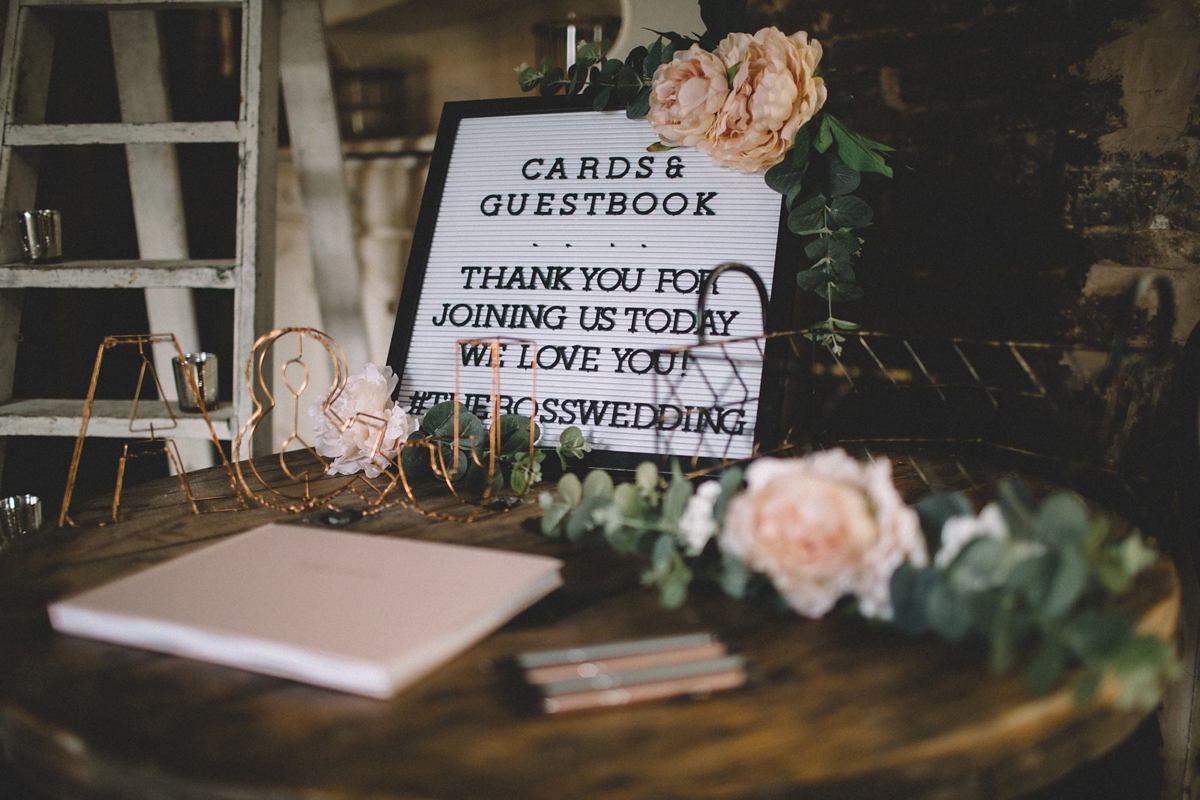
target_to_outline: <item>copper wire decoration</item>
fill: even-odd
[[[262,505],[294,514],[323,509],[334,511],[353,508],[369,515],[398,505],[439,518],[463,521],[473,520],[487,507],[499,466],[500,340],[465,342],[461,344],[485,344],[490,348],[492,377],[492,424],[487,435],[487,457],[481,455],[484,443],[463,434],[457,370],[452,433],[448,436],[435,436],[404,442],[395,454],[382,453],[388,421],[382,417],[360,412],[345,420],[336,411],[337,402],[346,388],[348,374],[344,352],[330,336],[316,329],[292,327],[273,331],[258,338],[246,364],[245,377],[255,409],[236,437],[233,448],[237,483],[244,496]],[[332,384],[316,412],[325,415],[342,434],[362,426],[362,440],[370,442],[369,460],[375,462],[380,474],[372,478],[362,473],[337,476],[327,474],[331,462],[301,435],[299,423],[300,399],[310,380],[304,344],[309,339],[333,362]],[[276,408],[276,399],[271,389],[271,358],[281,359],[278,373],[293,402],[290,430],[273,462],[249,459],[249,443],[257,429]],[[449,497],[440,492],[422,492],[402,466],[404,450],[425,451],[430,470],[449,491]],[[487,471],[483,495],[472,499],[460,491],[453,481],[463,467],[462,458]],[[284,358],[280,348],[290,342],[295,349]],[[534,428],[531,419],[531,461]]]
[[[106,337],[99,346],[83,411],[80,430],[75,443],[58,523],[60,527],[78,527],[69,512],[72,497],[90,421],[93,414],[98,383],[105,353],[112,348],[126,346],[137,347],[140,365],[133,399],[130,403],[128,431],[132,434],[148,437],[125,445],[119,462],[108,522],[117,522],[120,517],[120,505],[126,467],[131,459],[153,455],[166,455],[190,509],[194,514],[242,509],[247,506],[238,490],[232,468],[221,447],[212,419],[204,405],[195,377],[188,372],[188,389],[192,394],[207,426],[209,436],[228,476],[231,496],[197,498],[189,484],[178,449],[173,439],[161,437],[161,433],[176,430],[179,426],[175,411],[167,399],[149,351],[153,345],[170,344],[181,361],[185,355],[173,334],[144,334]],[[156,418],[139,417],[139,407],[144,403],[161,403],[166,413]],[[143,401],[142,393],[149,378],[160,399]]]

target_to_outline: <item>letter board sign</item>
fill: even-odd
[[[534,416],[551,443],[566,426],[578,424],[597,451],[730,459],[750,456],[760,420],[761,341],[734,342],[723,351],[742,362],[736,372],[720,358],[701,361],[682,348],[696,343],[701,329],[710,342],[759,336],[765,330],[759,296],[750,279],[733,273],[721,277],[701,319],[697,315],[699,288],[706,275],[723,262],[740,262],[757,271],[767,286],[793,274],[796,254],[781,223],[781,197],[766,186],[761,174],[743,174],[712,165],[708,157],[690,148],[647,152],[655,138],[647,122],[552,99],[446,103],[423,199],[388,360],[400,377],[398,400],[417,415],[454,395],[486,423],[494,393],[501,396],[501,412]],[[500,341],[499,386],[494,387],[490,342]],[[767,312],[786,317],[791,291]]]

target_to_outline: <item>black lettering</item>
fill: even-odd
[[[597,372],[601,366],[593,361],[600,354],[600,347],[596,346],[584,346],[582,360],[580,366],[580,371],[593,372]]]
[[[540,171],[529,175],[528,168],[533,164],[544,165],[544,160],[540,158],[530,158],[522,167],[522,175],[527,179],[532,180],[537,178],[541,175]]]
[[[534,212],[535,215],[552,215],[553,211],[550,207],[555,197],[554,193],[538,193],[538,202]]]
[[[496,327],[506,327],[510,305],[506,304],[501,305],[502,312],[497,312],[496,305],[488,304],[485,321],[483,323],[483,327],[492,327],[493,318],[497,323]]]
[[[510,291],[516,283],[518,288],[523,290],[527,288],[524,276],[524,266],[517,266],[513,268],[513,273],[504,284],[503,288]],[[536,270],[538,268],[532,268]]]
[[[650,192],[641,192],[634,198],[632,206],[636,214],[641,215],[647,215],[651,213],[657,208],[658,202],[657,196]],[[643,209],[639,202],[644,198],[649,198],[650,204],[648,208]]]
[[[667,166],[665,172],[666,177],[670,179],[681,178],[684,167],[681,156],[675,155],[668,158]]]
[[[585,156],[581,158],[581,164],[580,171],[577,177],[580,180],[584,179],[586,173],[590,171],[593,179],[598,179],[598,175],[597,171],[598,167],[599,159],[594,157]]]
[[[658,414],[655,405],[639,402],[634,404],[635,408],[634,418],[632,422],[632,427],[636,429],[648,429],[653,427],[658,421]],[[647,412],[648,418],[644,423],[642,420],[643,411]]]
[[[589,273],[589,268],[581,267],[580,269],[585,279],[585,284],[582,291],[591,291],[591,284],[593,279],[601,272],[602,268],[598,267],[592,268]]]
[[[639,170],[635,173],[635,178],[642,179],[650,177],[653,173],[653,168],[654,156],[643,156],[638,159]]]
[[[562,203],[565,208],[559,208],[559,215],[573,215],[577,209],[574,200],[578,199],[578,193],[568,193],[563,195]]]
[[[631,167],[629,160],[620,156],[609,156],[609,167],[606,179],[617,179],[622,178],[627,175]],[[618,163],[623,164],[623,170],[618,174],[613,174]]]
[[[565,169],[564,159],[561,157],[557,157],[554,162],[551,168],[545,175],[545,179],[550,179],[555,177],[561,179],[566,179],[567,177]]]
[[[487,289],[489,281],[495,281],[494,288],[500,288],[502,284],[507,267],[500,267],[494,268],[489,266],[483,268],[483,275],[480,287],[482,289]],[[493,277],[491,273],[493,269],[497,269],[499,274]]]
[[[582,400],[575,400],[580,410],[580,419],[582,424],[590,424],[601,425],[610,405],[610,401]]]
[[[472,288],[471,283],[473,278],[476,273],[482,270],[482,267],[476,266],[463,266],[460,271],[468,276],[463,288],[467,290]]]
[[[678,192],[673,192],[665,197],[662,202],[664,212],[669,215],[676,216],[684,213],[687,209],[690,201],[686,195]],[[668,205],[673,198],[678,198],[683,204],[676,210],[672,210]]]
[[[605,197],[605,193],[590,192],[584,194],[584,200],[591,200],[587,214],[590,215],[596,215],[595,207],[597,200],[601,199]]]
[[[487,195],[481,202],[480,207],[481,212],[486,216],[496,216],[499,212],[501,204],[501,195],[497,194]],[[489,211],[488,200],[494,200],[494,205],[491,206]]]
[[[558,398],[547,398],[542,403],[540,409],[542,413],[537,420],[543,424],[552,424],[558,421],[557,411],[559,402]]]
[[[609,206],[606,215],[623,215],[626,209],[627,195],[621,192],[614,192],[609,194]]]
[[[630,427],[630,422],[624,420],[624,416],[632,405],[627,402],[614,402],[612,406],[612,412],[609,427],[615,427],[626,428]]]
[[[693,214],[698,216],[701,215],[715,215],[715,212],[706,204],[717,195],[717,192],[697,192],[697,206]]]
[[[551,268],[555,270],[554,283],[551,288],[555,290],[564,290],[569,291],[573,288],[565,282],[566,276],[576,268],[572,267],[560,267]]]
[[[513,202],[516,196],[515,194],[511,193],[508,196],[507,210],[510,215],[520,215],[524,211],[529,194],[525,193],[520,194],[521,200],[520,208],[515,211],[513,209]]]
[[[633,307],[626,307],[623,314],[628,317],[632,311],[633,313],[633,318],[629,330],[630,333],[636,333],[639,315],[643,315],[647,312],[647,308]]]

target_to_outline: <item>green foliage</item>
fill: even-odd
[[[481,494],[486,487],[490,445],[488,430],[476,415],[458,406],[458,438],[455,437],[455,405],[451,400],[432,406],[423,418],[418,430],[408,437],[408,445],[400,451],[401,465],[410,480],[446,475],[472,493]],[[542,479],[541,465],[548,451],[535,445],[541,436],[541,430],[530,418],[523,415],[507,414],[499,417],[495,424],[499,426],[498,469],[493,490],[503,488],[506,483],[517,493],[524,494]],[[580,429],[573,426],[563,431],[556,450],[565,470],[567,458],[578,459],[591,450]]]
[[[647,462],[638,465],[633,482],[615,486],[610,476],[602,470],[591,470],[583,481],[568,473],[560,480],[555,492],[543,492],[538,499],[544,511],[541,523],[543,533],[587,545],[606,545],[621,553],[639,556],[647,560],[649,565],[642,573],[642,584],[657,588],[663,607],[676,608],[686,600],[688,587],[699,572],[712,577],[730,593],[741,596],[749,583],[750,575],[741,562],[721,555],[712,547],[704,547],[698,555],[689,555],[689,541],[680,523],[694,494],[693,486],[684,476],[678,464],[673,464],[670,479],[664,480],[655,464]],[[725,471],[720,478],[720,493],[713,502],[712,513],[714,528],[723,515],[728,500],[741,488],[742,470],[734,468]]]
[[[1077,664],[1086,668],[1075,689],[1076,700],[1083,703],[1093,696],[1103,673],[1110,672],[1123,680],[1122,703],[1147,709],[1157,703],[1163,687],[1179,670],[1171,646],[1159,638],[1136,635],[1131,617],[1111,603],[1158,555],[1136,531],[1114,542],[1106,520],[1090,520],[1086,506],[1073,493],[1056,493],[1038,505],[1023,483],[1013,480],[1001,483],[999,505],[1008,530],[1003,537],[984,535],[969,542],[947,566],[916,568],[906,563],[891,576],[895,626],[912,635],[930,631],[955,642],[971,635],[989,643],[991,669],[1000,673],[1012,667],[1026,648],[1034,650],[1025,672],[1026,685],[1036,694],[1056,687],[1068,669]],[[951,518],[970,515],[969,503],[960,495],[939,493],[916,506],[932,551],[939,547],[942,527]]]

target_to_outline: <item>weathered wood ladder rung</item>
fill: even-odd
[[[0,468],[3,464],[3,437],[14,435],[74,435],[82,420],[84,400],[11,400],[23,288],[147,288],[152,332],[174,332],[185,350],[200,349],[189,289],[216,288],[234,292],[233,364],[244,364],[257,336],[271,328],[273,307],[274,179],[279,69],[279,0],[168,0],[150,3],[134,0],[13,0],[9,8],[0,78],[3,118],[0,127]],[[43,146],[123,145],[126,149],[140,258],[121,261],[75,260],[48,266],[24,264],[18,225],[20,211],[35,207],[39,163]],[[241,13],[241,106],[236,120],[172,122],[155,10],[227,8]],[[45,120],[54,47],[54,16],[98,9],[108,12],[122,118],[121,123],[47,124]],[[190,259],[187,248],[186,231],[174,144],[223,143],[238,146],[236,234],[234,258]],[[234,380],[232,405],[215,418],[219,438],[233,439],[254,408],[246,386]],[[97,403],[88,434],[129,438],[127,407]],[[171,395],[170,352],[155,352],[155,362],[166,391]],[[181,424],[174,435],[182,438],[208,436],[200,426]],[[255,448],[266,451],[268,430],[257,434]],[[208,446],[195,441],[202,449],[189,467],[203,463]],[[169,427],[165,408],[158,423]]]

